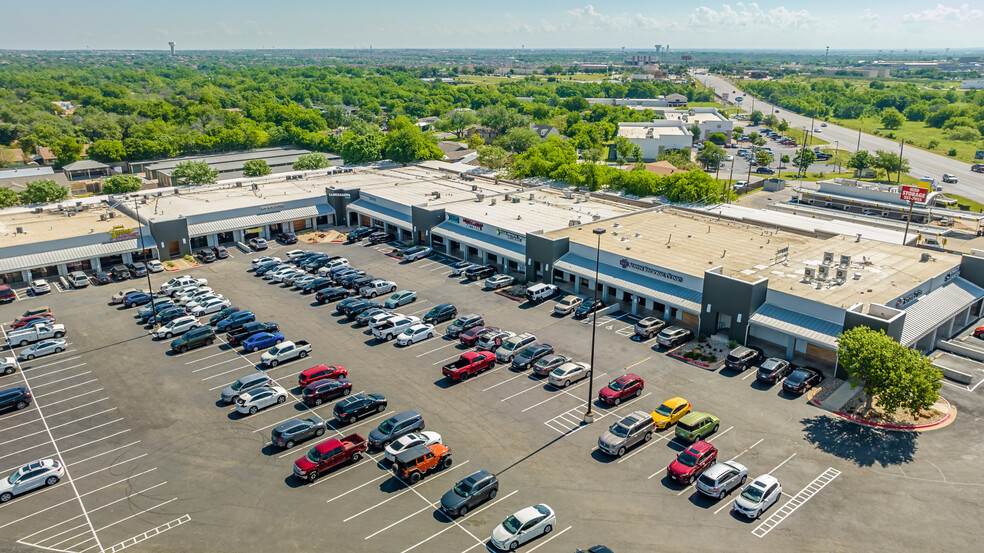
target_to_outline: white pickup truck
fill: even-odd
[[[308,341],[301,340],[296,342],[290,341],[286,341],[270,349],[261,356],[261,363],[270,367],[274,367],[283,362],[298,358],[305,358],[312,350],[312,346]]]
[[[182,276],[173,278],[161,285],[160,290],[164,293],[169,295],[176,290],[184,286],[194,285],[199,286],[207,286],[208,280],[203,278],[197,279],[188,275],[184,275]]]
[[[42,325],[40,324],[33,327],[14,331],[9,334],[8,339],[8,343],[12,346],[22,346],[49,338],[60,338],[64,336],[66,331],[64,324],[54,324]]]

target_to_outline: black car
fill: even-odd
[[[210,317],[209,322],[210,325],[213,326],[217,325],[221,320],[241,310],[240,308],[236,307],[229,307],[221,310]]]
[[[595,311],[605,307],[604,301],[592,299],[587,299],[574,311],[574,318],[584,318]]]
[[[470,510],[486,501],[494,499],[498,491],[499,483],[496,477],[488,471],[480,470],[457,482],[454,487],[443,495],[441,501],[441,508],[443,512],[452,517],[463,516]]]
[[[200,250],[196,255],[198,259],[204,263],[209,263],[214,262],[217,258],[216,254],[210,250]]]
[[[170,346],[173,352],[184,353],[190,349],[205,345],[211,345],[216,338],[212,327],[200,327],[191,330],[171,342]]]
[[[335,287],[331,287],[318,291],[316,298],[319,303],[323,304],[328,302],[340,300],[346,298],[350,295],[350,291],[343,288]]]
[[[359,227],[351,231],[347,236],[347,241],[351,243],[352,242],[356,242],[374,233],[383,231],[381,228],[375,227]]]
[[[603,545],[597,545],[591,547],[586,550],[577,549],[575,553],[615,553],[611,549]]]
[[[823,381],[823,377],[819,371],[810,367],[801,367],[792,371],[789,375],[783,382],[783,390],[788,393],[801,394]]]
[[[354,289],[353,282],[357,279],[367,276],[364,270],[356,270],[351,273],[347,274],[340,278],[336,278],[336,282],[341,286],[348,289]]]
[[[135,262],[125,265],[130,274],[134,278],[147,276],[148,270],[145,264],[141,262]]]
[[[310,271],[318,266],[318,263],[331,258],[326,254],[320,253],[307,257],[300,265],[300,267],[305,270]]]
[[[287,266],[280,262],[272,261],[259,266],[254,272],[254,276],[262,276],[269,272],[282,268]]]
[[[378,301],[370,300],[366,298],[356,298],[358,301],[344,307],[344,313],[349,320],[355,319],[359,315],[367,310],[381,308],[382,304]]]
[[[283,232],[277,236],[277,241],[287,245],[297,244],[298,240],[297,236],[292,232]]]
[[[279,325],[274,322],[262,322],[252,321],[232,330],[227,333],[227,339],[230,344],[237,345],[249,337],[262,332],[269,332],[271,333],[279,331]]]
[[[151,324],[158,324],[163,325],[168,323],[177,318],[188,315],[187,311],[182,307],[172,307],[161,312],[156,316],[151,318],[148,322]]]
[[[308,294],[312,293],[317,292],[326,288],[332,287],[333,283],[329,278],[324,277],[320,277],[305,285],[302,289],[302,294]]]
[[[375,308],[370,308],[365,310],[360,313],[355,317],[355,321],[357,326],[363,326],[367,325],[370,318],[380,313],[386,312],[387,313],[391,312],[391,310],[380,307]]]
[[[762,363],[756,374],[756,380],[770,384],[774,384],[789,374],[793,369],[792,365],[786,360],[775,358],[769,358]]]
[[[30,392],[25,386],[17,387],[0,390],[0,411],[5,411],[9,409],[20,410],[29,406],[33,400]]]
[[[432,308],[423,318],[423,322],[429,324],[437,324],[445,321],[454,319],[458,314],[456,307],[450,303],[445,303]]]
[[[110,269],[110,273],[113,279],[121,281],[123,280],[127,280],[131,277],[130,272],[125,266],[121,265],[116,265]]]
[[[445,334],[452,338],[458,338],[460,334],[472,328],[485,325],[484,319],[481,315],[475,314],[467,314],[458,318],[445,329]]]
[[[386,232],[374,232],[368,236],[369,244],[376,244],[389,242],[394,239],[392,235]]]
[[[336,312],[341,313],[345,313],[346,307],[353,305],[361,301],[366,299],[358,296],[344,299],[335,304],[335,308]]]
[[[333,409],[333,415],[337,421],[353,423],[360,419],[372,414],[383,412],[387,406],[387,400],[382,394],[357,394],[341,400],[336,403]]]
[[[99,271],[95,273],[94,278],[97,285],[103,285],[112,283],[112,278],[109,273],[103,271]]]
[[[293,448],[298,443],[313,437],[320,437],[327,431],[326,421],[317,417],[311,417],[304,419],[295,419],[279,425],[272,430],[271,440],[273,445],[287,449]]]
[[[738,371],[743,371],[751,366],[764,355],[761,349],[754,347],[738,346],[729,352],[725,360],[725,366],[730,369]]]
[[[363,275],[352,280],[346,287],[358,291],[364,286],[376,279],[373,275]]]
[[[170,300],[162,300],[162,301],[154,303],[153,308],[148,310],[141,314],[138,312],[137,316],[141,322],[146,322],[151,319],[154,315],[158,314],[168,309],[179,307]]]
[[[546,355],[554,353],[554,346],[547,344],[535,344],[526,348],[518,355],[514,358],[511,365],[513,369],[522,370],[529,368],[538,360]]]
[[[773,169],[768,167],[761,166],[756,169],[755,173],[773,175],[777,172]]]
[[[467,280],[474,281],[491,277],[493,275],[497,272],[496,267],[489,265],[483,266],[475,266],[470,268],[465,271],[465,276]]]
[[[224,259],[229,257],[229,254],[226,248],[222,246],[214,246],[210,248],[212,252],[213,252],[217,259]]]

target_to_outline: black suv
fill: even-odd
[[[376,279],[376,277],[369,275],[364,275],[353,279],[347,284],[344,284],[345,287],[358,291],[364,286]]]
[[[297,235],[292,232],[284,232],[277,236],[277,240],[284,244],[289,245],[298,243]]]
[[[335,287],[331,287],[319,291],[315,299],[321,304],[346,298],[350,295],[350,291],[343,288]]]
[[[532,366],[538,360],[546,355],[554,353],[554,347],[548,344],[535,344],[526,348],[518,355],[514,358],[511,365],[513,369],[520,370],[524,370]]]
[[[227,333],[227,339],[230,344],[238,344],[247,338],[255,334],[263,332],[275,332],[279,331],[279,325],[274,322],[262,322],[252,321]]]
[[[389,242],[393,240],[393,236],[386,232],[374,232],[368,236],[369,242],[374,245],[381,243]]]
[[[743,371],[750,367],[762,357],[763,353],[761,349],[753,347],[739,346],[729,352],[725,360],[725,366],[730,369],[738,371]]]
[[[480,326],[484,326],[485,322],[482,316],[477,314],[469,314],[460,317],[447,327],[445,331],[446,335],[452,338],[458,338],[462,332],[474,327]]]
[[[110,268],[110,273],[115,280],[128,280],[131,275],[129,270],[125,266],[121,265],[117,265]]]
[[[214,330],[210,327],[199,327],[191,330],[171,342],[171,350],[182,354],[190,349],[205,345],[211,345],[215,339],[215,335]]]
[[[769,384],[774,384],[787,376],[793,369],[791,363],[785,360],[776,358],[769,358],[762,363],[756,374],[756,379],[761,382]]]
[[[467,280],[474,281],[490,277],[496,273],[496,267],[489,265],[483,266],[473,266],[465,271],[465,276]]]
[[[436,324],[453,319],[457,316],[457,309],[452,303],[446,303],[437,306],[430,310],[423,318],[423,322],[429,324]]]
[[[302,289],[302,293],[308,294],[320,291],[326,288],[333,286],[332,281],[328,278],[324,277],[320,277],[305,285]]]
[[[147,276],[148,270],[146,266],[143,262],[135,262],[126,265],[127,269],[134,278]]]
[[[379,301],[370,300],[366,298],[358,298],[359,301],[353,302],[343,307],[343,310],[347,319],[351,320],[356,318],[360,314],[370,309],[380,308],[382,305]]]
[[[359,227],[351,231],[347,236],[347,242],[356,242],[376,232],[380,232],[381,229],[374,227]]]
[[[574,318],[585,318],[590,314],[606,306],[602,300],[587,299],[574,311]]]
[[[357,394],[341,400],[336,403],[333,410],[334,417],[341,422],[346,422],[353,423],[360,419],[372,414],[383,412],[387,406],[387,400],[382,394]]]
[[[0,390],[0,411],[4,411],[9,409],[20,410],[25,408],[30,405],[32,398],[31,394],[26,387],[21,386],[2,390]]]

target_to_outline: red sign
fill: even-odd
[[[685,61],[689,61],[692,60],[692,56],[690,55],[683,55],[682,57],[681,55],[681,60]]]
[[[928,190],[917,186],[901,186],[901,200],[920,203],[925,203],[927,198]]]

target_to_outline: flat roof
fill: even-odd
[[[885,303],[960,264],[960,256],[850,236],[840,235],[824,239],[753,224],[726,220],[707,215],[668,209],[652,210],[604,222],[602,226],[608,231],[601,239],[602,249],[671,270],[702,278],[705,271],[720,266],[723,275],[751,282],[768,277],[771,289],[844,308],[859,302]],[[852,255],[852,264],[848,271],[848,280],[838,285],[820,285],[804,282],[804,268],[820,266],[825,251],[833,252],[835,264],[842,255]],[[551,238],[569,237],[571,241],[594,248],[597,238],[590,230],[599,225],[587,224],[548,233]],[[789,247],[787,260],[777,262],[778,249]],[[934,261],[922,261],[923,253],[930,253]]]
[[[509,195],[521,199],[518,203],[507,201],[502,197],[496,197],[494,206],[491,199],[487,198],[480,202],[475,200],[456,202],[445,206],[446,212],[486,223],[520,233],[540,231],[548,232],[557,229],[570,227],[570,221],[578,220],[586,224],[594,219],[604,219],[631,214],[643,208],[578,194],[569,198],[562,193],[553,189],[540,189],[534,191],[528,190]]]
[[[123,225],[129,228],[137,228],[137,222],[120,211],[115,211],[115,217],[100,221],[100,216],[108,213],[106,208],[98,205],[90,206],[84,205],[85,209],[70,216],[52,209],[56,204],[46,206],[41,214],[33,213],[30,208],[14,208],[5,210],[0,216],[0,247],[7,247],[38,243],[91,234],[106,234],[115,226]],[[75,202],[64,202],[66,212],[75,209]],[[23,229],[22,233],[15,232],[18,227]]]
[[[210,165],[231,162],[243,162],[254,159],[267,159],[291,155],[299,155],[312,153],[308,150],[283,148],[268,148],[259,150],[223,154],[191,156],[186,156],[155,161],[144,166],[144,170],[157,170],[173,168],[180,163],[188,161],[204,161]]]
[[[261,158],[255,158],[265,160],[271,168],[290,166],[297,161],[300,156],[305,154],[284,154],[286,155],[269,156]],[[219,163],[210,163],[208,164],[211,169],[217,170],[221,173],[224,173],[238,170],[242,170],[244,163],[250,160],[241,160],[239,161],[230,161]],[[149,168],[153,170],[157,170],[159,174],[171,175],[177,166],[158,169],[156,165]]]
[[[519,186],[511,184],[496,184],[485,179],[463,180],[459,175],[420,166],[408,166],[376,170],[371,172],[346,174],[334,178],[342,183],[334,185],[343,188],[360,186],[363,192],[404,205],[425,205],[431,207],[439,206],[464,200],[476,200],[479,193],[487,198],[521,190]],[[354,183],[350,183],[349,176],[358,174],[366,175]],[[433,192],[440,192],[440,197],[436,199]]]
[[[697,123],[716,122],[729,121],[729,119],[716,112],[712,113],[703,112],[691,113],[688,111],[681,110],[677,111],[662,111],[667,120],[678,120],[689,123]]]
[[[662,136],[684,136],[690,133],[688,130],[679,126],[646,124],[647,125],[628,125],[620,123],[617,131],[619,136],[642,139],[650,138],[657,139]]]
[[[708,213],[758,224],[767,227],[780,227],[810,233],[817,231],[830,234],[841,234],[851,236],[861,234],[863,238],[898,244],[902,243],[904,232],[900,229],[883,228],[869,225],[860,220],[856,222],[841,220],[820,219],[786,212],[767,209],[756,209],[733,204],[721,204],[701,209]],[[909,231],[907,238],[907,243],[915,243],[919,232]]]
[[[299,179],[288,181],[280,180],[263,184],[258,182],[258,190],[254,192],[248,180],[240,187],[233,183],[201,187],[156,189],[147,195],[148,203],[141,211],[141,218],[156,222],[176,219],[180,216],[185,217],[278,203],[294,200],[318,197],[325,197],[325,186],[319,181],[311,179]],[[179,194],[174,194],[174,190],[180,190]],[[158,192],[162,196],[154,197]]]

